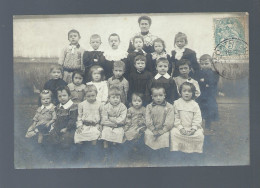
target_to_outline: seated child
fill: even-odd
[[[105,79],[104,70],[101,66],[95,65],[91,67],[89,73],[91,76],[91,81],[86,84],[89,85],[95,85],[97,89],[97,96],[96,100],[104,104],[107,102],[108,98],[108,88],[107,81],[103,80]]]
[[[57,89],[58,101],[59,99],[60,104],[57,105],[56,110],[57,117],[56,121],[54,125],[54,129],[51,132],[50,137],[52,141],[53,144],[57,144],[61,146],[63,148],[67,148],[73,144],[74,142],[74,135],[76,128],[76,124],[78,113],[78,111],[77,104],[74,104],[72,100],[70,99],[71,95],[70,91],[68,87],[69,86],[62,86]]]
[[[146,128],[145,123],[145,108],[146,107],[142,106],[144,96],[140,93],[133,93],[132,95],[131,106],[128,110],[126,119],[125,128],[124,126],[126,140],[131,140],[140,138],[141,134],[143,133]]]
[[[85,96],[86,85],[84,84],[83,83],[84,73],[81,71],[74,71],[72,75],[72,83],[68,84],[69,90],[70,88],[71,96],[71,100],[76,104],[78,104],[84,100]]]
[[[55,107],[51,102],[52,96],[52,92],[49,90],[44,90],[40,93],[41,105],[37,110],[35,115],[33,119],[33,123],[29,128],[26,134],[26,137],[29,138],[35,136],[37,133],[38,135],[38,143],[42,143],[44,135],[48,135],[50,131],[52,126],[54,123],[56,119]]]
[[[204,139],[203,130],[201,127],[202,121],[200,109],[198,104],[194,101],[195,95],[195,86],[191,83],[185,82],[180,86],[181,98],[174,102],[174,112],[175,116],[174,127],[171,131],[170,150],[173,151],[181,151],[186,153],[190,153],[194,152],[203,153],[203,145]]]
[[[80,48],[80,44],[78,43],[81,37],[80,38],[80,34],[77,30],[73,29],[68,32],[68,39],[70,43],[68,47],[67,45],[62,51],[58,62],[63,67],[64,73],[63,79],[68,83],[71,83],[72,81],[72,73],[77,70],[79,70],[84,71],[83,58],[82,58],[84,50],[81,46]]]
[[[147,97],[149,97],[149,101],[151,101],[151,97],[150,99],[151,93],[151,88],[158,87],[163,87],[165,91],[166,96],[165,100],[170,103],[173,104],[174,100],[175,100],[178,98],[178,94],[176,85],[174,81],[171,77],[167,72],[169,67],[169,63],[167,59],[163,58],[159,58],[156,62],[156,69],[158,72],[155,77],[151,80],[149,82],[147,85],[146,94]]]
[[[92,145],[96,145],[96,142],[99,137],[101,133],[100,118],[100,111],[101,102],[96,100],[97,92],[97,88],[93,85],[88,85],[86,89],[86,100],[79,104],[78,108],[77,129],[74,136],[74,142],[77,143],[81,143],[84,141],[92,141]]]
[[[109,89],[114,86],[118,87],[120,90],[121,98],[121,102],[124,104],[126,104],[127,100],[127,96],[129,88],[129,84],[128,82],[123,76],[125,69],[125,63],[122,61],[115,61],[113,67],[113,75],[112,77],[108,79],[108,89]]]
[[[146,57],[142,55],[137,55],[139,56],[136,56],[134,61],[135,71],[130,73],[129,80],[129,95],[128,93],[129,99],[128,99],[130,102],[130,97],[131,97],[133,93],[137,92],[138,93],[142,93],[144,96],[146,93],[146,88],[148,83],[152,78],[152,73],[148,72],[150,71],[145,70],[146,64]],[[145,96],[145,100],[143,101],[142,101],[144,106],[146,106],[148,97]]]
[[[157,88],[152,88],[152,98],[153,102],[146,107],[146,124],[147,128],[145,132],[144,139],[145,144],[154,150],[156,150],[162,148],[169,147],[169,132],[172,128],[174,125],[174,113],[173,106],[165,100],[165,94],[166,96],[165,90],[162,86]]]
[[[85,51],[83,54],[83,63],[85,67],[85,82],[90,82],[91,80],[91,75],[89,72],[91,67],[95,65],[99,65],[100,66],[104,69],[105,58],[102,51],[99,51],[99,48],[101,44],[101,37],[97,34],[93,34],[90,38],[90,44],[92,48],[92,50],[90,51]]]
[[[183,59],[179,61],[178,62],[177,66],[179,69],[179,73],[180,75],[174,78],[175,82],[177,86],[179,95],[180,95],[180,93],[179,89],[182,84],[187,81],[193,84],[195,87],[196,88],[195,95],[196,98],[200,96],[200,88],[198,82],[190,77],[189,78],[189,74],[191,70],[191,66],[189,60]]]
[[[61,86],[66,86],[67,84],[62,78],[63,70],[62,66],[58,64],[54,64],[56,65],[52,65],[50,69],[50,80],[47,81],[44,85],[44,90],[50,90],[52,93],[52,98],[54,105],[57,105],[59,102],[57,97],[57,93],[56,89]]]
[[[124,130],[123,128],[125,121],[127,113],[127,109],[125,105],[121,102],[121,92],[117,87],[113,87],[109,89],[108,97],[108,103],[101,107],[101,125],[103,126],[101,139],[105,140],[104,141],[104,148],[108,148],[108,142],[119,143],[123,143],[124,141]]]

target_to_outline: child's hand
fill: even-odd
[[[66,133],[67,132],[67,128],[64,128],[59,131],[62,133]]]
[[[81,134],[83,129],[83,126],[81,126],[77,128],[77,131],[76,129],[77,134]]]
[[[186,136],[187,135],[190,136],[194,134],[196,131],[195,129],[191,129],[191,131],[187,132]]]
[[[155,136],[158,135],[158,131],[156,130],[154,130],[152,131]]]
[[[164,134],[164,131],[162,129],[157,132],[161,135]]]
[[[182,135],[186,135],[187,133],[187,132],[183,127],[181,130],[180,128],[180,132]]]
[[[97,128],[101,133],[102,130],[102,126],[100,125],[98,125]]]

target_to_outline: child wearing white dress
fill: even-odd
[[[195,152],[202,153],[203,151],[203,147],[204,139],[203,130],[201,127],[202,121],[201,112],[198,104],[193,100],[195,97],[195,86],[191,83],[185,82],[180,86],[181,98],[174,102],[174,115],[175,113],[174,127],[171,131],[170,150],[173,151],[181,151],[187,153],[191,153]]]
[[[77,143],[81,143],[84,141],[92,141],[92,144],[95,145],[97,140],[100,136],[101,132],[100,119],[100,110],[101,102],[96,100],[97,92],[97,88],[93,85],[88,85],[86,89],[86,100],[82,102],[78,105],[78,114],[77,123],[76,121],[77,128],[74,137],[74,141],[77,145]]]
[[[104,70],[101,66],[97,65],[95,65],[91,67],[89,73],[91,75],[91,79],[92,81],[87,83],[86,85],[95,85],[97,89],[97,96],[96,100],[102,103],[102,104],[106,104],[108,99],[108,88],[107,81],[103,80],[105,79]]]

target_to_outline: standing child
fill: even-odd
[[[44,85],[44,90],[50,90],[52,93],[53,101],[54,105],[57,105],[59,102],[57,97],[57,93],[56,89],[61,86],[66,86],[67,84],[62,78],[63,70],[62,66],[58,64],[54,64],[56,65],[52,65],[50,69],[50,80],[47,81]]]
[[[177,66],[179,70],[179,76],[175,77],[174,79],[177,86],[179,95],[180,95],[179,87],[180,89],[180,87],[183,83],[188,81],[188,82],[192,83],[195,87],[196,88],[195,95],[196,98],[200,96],[200,88],[198,82],[190,77],[189,74],[191,70],[191,65],[189,60],[183,59],[179,61],[178,60]]]
[[[51,103],[52,97],[52,92],[49,90],[44,90],[40,93],[41,105],[37,110],[35,115],[33,119],[33,123],[29,128],[26,134],[26,137],[29,138],[38,134],[38,143],[42,143],[44,135],[48,135],[50,131],[52,126],[54,123],[56,119],[55,106]]]
[[[113,70],[112,72],[113,67],[113,63],[116,61],[121,61],[126,62],[128,53],[126,51],[119,49],[120,42],[120,38],[118,34],[114,33],[110,35],[108,39],[111,49],[108,50],[104,52],[104,56],[106,60],[106,61],[103,68],[104,68],[105,72],[106,78],[111,78],[109,77],[113,76]]]
[[[121,92],[117,87],[113,87],[109,89],[109,94],[108,92],[109,101],[108,103],[101,107],[101,124],[103,127],[101,139],[105,140],[104,141],[104,148],[108,148],[108,142],[119,143],[123,143],[124,141],[124,130],[123,128],[125,121],[127,113],[127,109],[125,105],[121,102]]]
[[[127,100],[127,96],[129,88],[129,84],[127,80],[123,77],[123,75],[125,71],[125,63],[122,61],[115,61],[113,65],[113,75],[112,77],[108,79],[108,89],[115,86],[119,88],[121,96],[121,102],[124,104],[126,104]]]
[[[216,100],[217,92],[217,88],[219,77],[217,73],[212,70],[212,59],[210,55],[206,54],[205,54],[200,57],[200,65],[201,69],[196,75],[199,85],[201,89],[201,94],[198,100],[202,114],[202,116],[205,121],[205,125],[206,131],[208,131],[212,132],[213,130],[211,127],[211,122],[213,121],[217,121],[219,117],[218,110],[218,106]]]
[[[165,91],[166,97],[165,95],[165,100],[170,103],[173,104],[174,100],[175,100],[178,98],[178,94],[176,85],[174,81],[171,77],[167,72],[169,69],[169,61],[165,58],[159,58],[156,62],[156,69],[158,72],[154,78],[147,84],[146,95],[148,97],[152,96],[151,95],[151,88],[158,87],[163,87]],[[150,100],[151,102],[151,99]]]
[[[101,102],[96,100],[97,92],[97,88],[93,85],[88,85],[86,91],[86,100],[79,104],[78,108],[77,129],[75,133],[74,140],[75,143],[81,143],[84,141],[92,141],[92,144],[95,145],[101,133],[100,118],[100,113],[99,113]]]
[[[201,127],[202,120],[199,105],[194,101],[195,95],[195,86],[191,83],[185,82],[180,86],[181,98],[174,102],[174,110],[175,116],[174,127],[171,131],[171,139],[170,144],[171,142],[170,151],[181,151],[186,153],[190,153],[194,152],[203,153],[203,147],[204,139],[203,130]]]
[[[101,37],[97,34],[93,34],[90,38],[90,44],[92,48],[92,51],[85,51],[83,55],[83,63],[85,67],[85,76],[86,82],[90,82],[92,80],[91,77],[92,76],[89,72],[91,67],[95,65],[99,65],[100,66],[104,69],[105,58],[102,51],[99,50],[99,48],[101,44]]]
[[[91,82],[88,82],[87,85],[95,85],[97,89],[97,96],[96,100],[104,104],[107,102],[108,96],[108,88],[107,81],[103,80],[105,79],[104,70],[101,66],[95,65],[91,67],[89,73],[91,76]]]
[[[76,104],[78,104],[84,100],[85,96],[86,85],[84,84],[83,83],[84,76],[84,72],[80,71],[74,71],[72,75],[72,83],[68,84],[68,86],[70,90],[71,94],[71,100]]]
[[[169,132],[172,128],[174,125],[174,113],[173,106],[169,103],[165,101],[165,94],[166,96],[165,90],[162,86],[157,88],[152,88],[152,98],[153,102],[146,107],[146,124],[147,128],[145,132],[144,140],[146,145],[155,150],[162,148],[169,147]]]
[[[80,44],[78,43],[80,39],[80,34],[77,30],[73,29],[68,32],[68,39],[70,43],[68,47],[67,45],[62,51],[58,61],[61,66],[62,64],[62,66],[64,70],[64,75],[63,79],[68,83],[71,83],[72,81],[72,73],[76,70],[80,70],[84,71],[83,58],[82,58],[84,50],[81,46],[80,48]]]
[[[173,74],[172,74],[174,77],[179,76],[179,69],[177,65],[177,62],[182,59],[186,59],[190,61],[191,65],[191,69],[190,76],[193,77],[193,74],[197,71],[199,70],[199,65],[197,61],[196,53],[192,50],[188,48],[185,48],[185,47],[188,43],[187,37],[185,33],[180,32],[175,35],[174,44],[175,50],[172,51],[172,54],[171,61],[175,67]]]

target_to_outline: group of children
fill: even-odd
[[[31,125],[26,133],[26,137],[32,137],[38,134],[38,143],[42,143],[44,138],[51,144],[59,145],[65,148],[75,144],[80,144],[90,140],[94,146],[98,140],[103,140],[104,148],[108,148],[110,144],[129,142],[143,138],[145,144],[154,150],[169,147],[171,151],[180,151],[188,153],[197,152],[202,154],[203,150],[204,137],[201,118],[205,119],[205,128],[210,129],[211,121],[218,120],[218,112],[216,99],[218,76],[211,68],[212,59],[210,55],[205,54],[200,57],[200,63],[197,62],[196,53],[185,47],[188,43],[186,34],[180,32],[176,34],[174,42],[176,50],[172,51],[171,57],[166,53],[164,40],[158,38],[153,41],[154,52],[148,54],[143,50],[144,40],[141,36],[136,36],[132,39],[134,50],[128,53],[119,48],[120,36],[114,33],[110,35],[108,39],[111,49],[104,52],[98,51],[101,41],[100,35],[95,34],[91,36],[90,43],[93,49],[92,51],[84,51],[79,45],[80,35],[77,30],[71,30],[68,34],[69,46],[63,50],[59,60],[59,64],[53,65],[50,70],[50,80],[46,82],[40,94],[41,105],[37,110]]]

